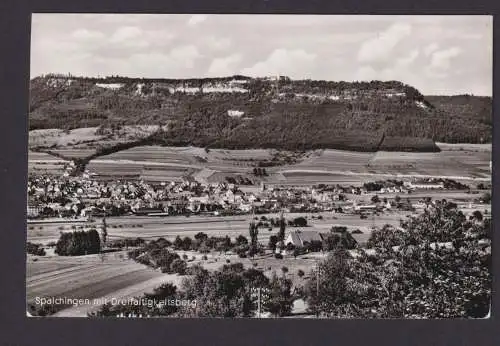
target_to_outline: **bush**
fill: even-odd
[[[283,266],[281,269],[281,271],[285,274],[289,271],[288,268],[289,267]]]
[[[283,259],[283,255],[279,253],[277,253],[273,256],[277,259]]]
[[[202,260],[208,260],[208,257],[205,255],[203,255],[202,258]]]
[[[185,260],[189,259],[188,258],[188,255],[186,254],[185,254],[181,257]]]
[[[28,242],[27,242],[26,246],[26,250],[28,254],[30,254],[40,256],[45,256],[46,254],[44,249],[41,244],[36,244]]]
[[[302,278],[305,274],[303,270],[299,269],[297,272],[297,275]]]
[[[187,265],[185,261],[181,259],[177,259],[173,261],[171,265],[171,270],[174,272],[179,274],[180,275],[185,275],[186,273]]]
[[[226,263],[230,263],[231,261],[228,259],[226,259]]]
[[[354,230],[350,233],[353,234],[363,234],[363,232],[361,230],[357,229]]]

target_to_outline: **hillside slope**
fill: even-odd
[[[471,96],[466,101],[443,97],[425,97],[416,89],[397,81],[383,82],[337,82],[302,80],[255,78],[240,76],[204,79],[134,79],[121,77],[91,78],[49,75],[33,79],[30,84],[30,129],[56,128],[67,129],[99,126],[103,129],[119,129],[126,125],[162,125],[145,139],[146,143],[170,145],[193,145],[203,147],[246,148],[273,148],[293,150],[328,148],[364,151],[389,150],[414,151],[439,151],[434,141],[455,143],[459,142],[482,143],[491,141],[491,99],[478,99]]]

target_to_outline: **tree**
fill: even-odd
[[[401,201],[401,197],[398,195],[396,195],[395,198],[395,202],[398,203]]]
[[[344,318],[353,317],[364,317],[369,316],[371,310],[377,307],[380,301],[379,299],[383,291],[382,286],[371,266],[366,268],[359,264],[359,262],[353,260],[345,250],[341,249],[332,251],[324,262],[319,263],[316,275],[312,275],[305,285],[305,291],[306,299],[310,311],[319,315]]]
[[[107,227],[106,220],[104,217],[102,220],[103,225],[102,226],[102,242],[105,246],[107,239],[107,235],[108,235],[107,231]]]
[[[222,269],[212,272],[202,269],[197,272],[194,276],[187,278],[182,282],[182,291],[179,295],[184,299],[193,301],[196,300],[196,306],[184,306],[180,308],[179,316],[186,317],[248,317],[255,310],[255,306],[251,301],[248,283],[249,278],[244,276],[244,270],[241,266],[235,265],[224,265]]]
[[[284,277],[277,277],[275,273],[271,279],[268,297],[264,304],[264,310],[270,312],[274,316],[285,316],[290,314],[292,310],[293,298],[291,294],[291,290],[292,284],[291,280]]]
[[[175,259],[171,264],[171,270],[176,273],[177,273],[180,275],[185,275],[186,273],[187,265],[185,261],[180,259]]]
[[[283,246],[284,241],[285,237],[286,224],[283,215],[281,215],[279,222],[279,223],[278,242],[280,243],[280,247]]]
[[[275,235],[271,235],[269,239],[269,243],[268,245],[270,249],[274,252],[276,250],[276,246],[278,241],[278,237]]]
[[[258,252],[258,242],[257,238],[258,234],[258,229],[257,225],[253,222],[251,222],[249,227],[250,243],[249,255],[252,257]]]
[[[378,195],[374,195],[371,199],[372,202],[375,203],[379,203],[380,201],[380,197],[379,199]]]
[[[184,243],[181,237],[178,234],[175,239],[173,245],[176,250],[178,250],[182,248]]]
[[[482,203],[488,204],[491,203],[491,194],[488,192],[487,192],[483,194],[481,198]]]
[[[292,222],[295,227],[306,227],[307,225],[307,220],[303,217],[298,217],[294,219],[293,222]]]
[[[322,248],[324,252],[325,251],[331,251],[335,249],[353,249],[357,247],[357,242],[354,238],[351,233],[345,231],[338,233],[331,233],[326,236],[323,240],[320,249]]]
[[[474,219],[475,219],[480,222],[483,220],[483,214],[478,210],[477,210],[473,212],[473,215]]]
[[[77,231],[70,233],[61,233],[59,240],[56,244],[55,253],[61,256],[74,256],[99,253],[101,249],[100,237],[96,229],[92,229],[88,231]]]
[[[194,239],[200,242],[200,243],[207,239],[208,237],[208,235],[206,233],[202,232],[198,232],[194,237]]]
[[[236,239],[236,244],[239,246],[248,244],[248,240],[245,236],[241,235],[239,235]]]

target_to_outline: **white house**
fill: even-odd
[[[444,188],[444,184],[442,182],[438,183],[428,182],[415,182],[417,183],[408,182],[408,183],[404,185],[411,189],[442,189]]]
[[[354,201],[353,205],[353,209],[356,211],[374,210],[378,207],[377,206],[373,204],[369,205],[357,205],[356,201]]]

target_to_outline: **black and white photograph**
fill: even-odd
[[[30,317],[137,318],[490,319],[491,307],[493,17],[488,15],[369,15],[32,13],[31,21],[26,246],[26,314]]]

